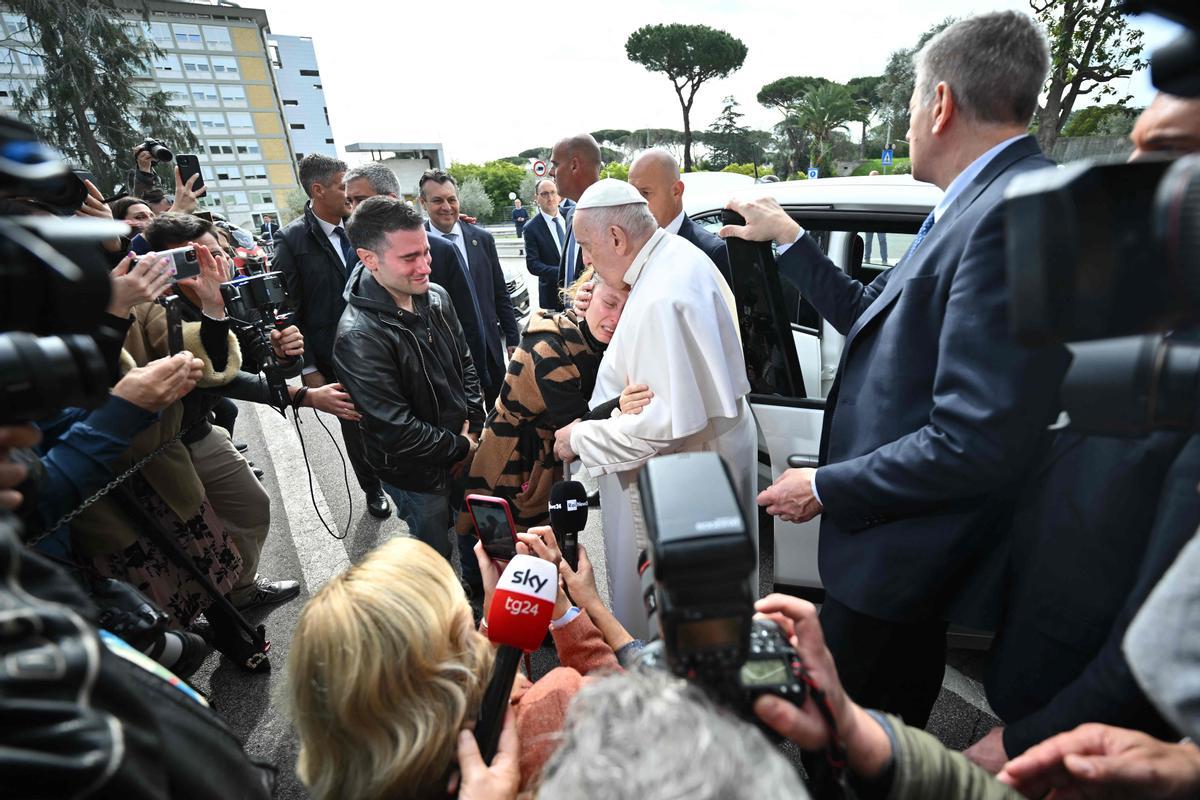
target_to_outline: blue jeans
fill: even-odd
[[[452,551],[449,535],[450,513],[448,492],[424,493],[400,489],[384,482],[383,489],[395,503],[397,516],[407,524],[409,533],[432,547],[449,561]],[[482,587],[482,578],[473,550],[476,539],[470,535],[458,535],[463,580],[471,587]]]

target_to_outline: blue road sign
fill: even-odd
[[[819,179],[819,169],[816,167],[810,167],[807,171],[807,175],[808,179]]]
[[[889,149],[882,150],[881,162],[883,166],[893,166],[893,149]]]

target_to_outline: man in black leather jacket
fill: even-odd
[[[379,195],[361,203],[347,225],[363,267],[348,286],[348,305],[339,322],[333,346],[334,368],[360,413],[365,457],[380,477],[412,535],[424,540],[448,558],[452,552],[448,535],[450,481],[476,447],[484,419],[478,378],[462,329],[446,290],[429,280],[431,255],[421,215],[398,199]],[[465,580],[473,590],[482,587],[469,543],[461,549]]]

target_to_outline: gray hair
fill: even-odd
[[[614,675],[585,686],[571,702],[561,744],[545,767],[539,793],[540,798],[572,797],[576,800],[615,800],[632,797],[648,800],[758,800],[769,798],[803,800],[809,796],[794,767],[755,728],[713,705],[697,688],[668,674],[648,671]]]
[[[980,122],[1027,125],[1037,106],[1037,100],[1049,69],[1048,45],[1041,29],[1029,16],[1016,10],[978,15],[954,23],[932,38],[913,58],[921,106],[932,104],[937,83],[944,81],[950,86],[955,101],[967,116]]]
[[[379,162],[371,162],[354,167],[345,174],[345,181],[348,185],[352,180],[366,179],[372,190],[378,195],[400,195],[400,188],[398,180],[394,172],[385,165]]]
[[[588,223],[603,229],[612,226],[620,228],[633,240],[642,239],[650,237],[659,226],[651,213],[647,204],[643,202],[612,206],[593,207],[579,210],[575,213],[583,212]]]

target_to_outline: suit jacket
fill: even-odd
[[[557,282],[560,288],[567,288],[567,260],[570,249],[568,245],[573,242],[573,235],[572,226],[575,204],[573,203],[565,211],[560,203],[560,212],[563,216],[566,224],[565,229],[567,237],[559,263],[559,270]],[[578,278],[585,268],[583,264],[581,251],[576,243],[575,248],[575,267],[572,278]]]
[[[986,621],[964,613],[970,603],[995,603],[977,579],[983,568],[995,568],[1005,538],[1003,525],[1017,482],[1047,443],[1047,427],[1057,413],[1057,392],[1069,358],[1064,347],[1021,347],[1009,333],[1003,190],[1014,175],[1052,165],[1028,136],[1003,149],[962,191],[915,251],[867,286],[851,278],[827,259],[807,235],[778,258],[780,271],[846,339],[836,379],[827,401],[816,486],[823,505],[818,566],[828,594],[861,613],[898,622],[942,618],[979,625]]]
[[[1200,525],[1200,497],[1194,488],[1200,479],[1200,437],[1174,432],[1156,432],[1141,439],[1089,436],[1067,431],[1059,434],[1048,457],[1029,477],[1012,526],[1013,539],[1005,615],[993,644],[985,683],[990,704],[1007,724],[1004,739],[1008,756],[1015,756],[1040,741],[1089,721],[1142,730],[1167,739],[1174,733],[1142,693],[1121,650],[1125,631],[1144,600]]]
[[[436,236],[430,236],[431,268],[430,280],[442,286],[449,294],[474,363],[481,386],[488,384],[487,356],[487,351],[482,332],[479,310],[469,279],[463,268],[455,246],[449,242]]]
[[[525,226],[523,237],[525,245],[527,268],[529,272],[539,278],[539,304],[541,308],[549,310],[559,310],[563,308],[559,294],[559,275],[562,259],[549,224],[540,212]],[[565,247],[566,226],[564,222],[563,227]]]
[[[322,229],[310,206],[306,205],[303,215],[289,223],[276,237],[272,269],[283,272],[290,307],[295,313],[294,322],[305,337],[305,364],[317,366],[327,380],[333,380],[333,342],[339,319],[346,306],[344,292],[353,264],[345,266]]]
[[[460,220],[460,226],[468,254],[468,266],[478,306],[481,336],[487,357],[479,362],[486,364],[489,385],[493,386],[503,379],[505,372],[505,355],[504,342],[511,346],[519,344],[519,331],[493,236],[481,228]]]
[[[685,215],[681,226],[678,235],[691,242],[704,252],[713,262],[724,277],[730,288],[733,288],[733,279],[725,241],[719,237],[693,222],[690,218]]]

